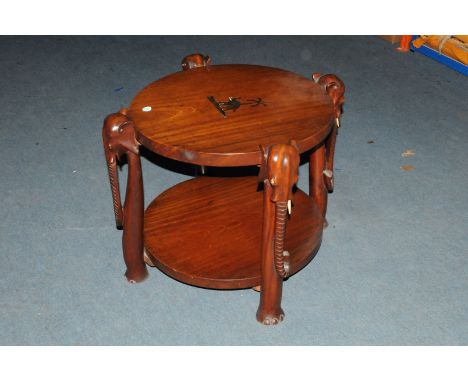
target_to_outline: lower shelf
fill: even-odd
[[[261,276],[261,243],[263,212],[263,190],[258,191],[257,177],[226,178],[198,177],[181,183],[165,191],[150,204],[145,213],[145,246],[146,252],[153,264],[170,276],[185,283],[202,287],[218,289],[236,289],[253,287],[260,284]],[[297,272],[311,260],[320,246],[323,227],[323,218],[311,198],[299,189],[295,192],[292,214],[287,224],[285,248],[290,254],[291,274]]]

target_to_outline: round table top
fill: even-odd
[[[273,144],[288,143],[294,139],[301,153],[321,143],[329,133],[334,116],[332,101],[324,89],[312,80],[285,70],[255,65],[213,65],[174,73],[155,81],[140,91],[131,103],[128,114],[135,124],[137,139],[142,145],[159,154],[177,160],[200,165],[217,166],[239,166],[261,164],[262,158],[260,146],[266,147]]]

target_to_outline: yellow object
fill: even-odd
[[[413,41],[413,45],[417,48],[421,47],[422,45],[426,45],[436,50],[440,53],[450,57],[468,66],[468,36],[464,35],[451,36],[449,35],[444,36],[440,35],[422,35]]]
[[[468,43],[468,35],[457,35],[453,36],[453,37],[461,41],[466,44]]]

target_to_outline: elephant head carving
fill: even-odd
[[[291,201],[293,197],[293,187],[298,182],[299,151],[294,141],[289,144],[278,144],[269,147],[263,151],[263,163],[261,168],[260,177],[264,182],[264,186],[268,188],[271,201],[275,203],[275,226],[273,247],[274,249],[274,261],[276,270],[280,276],[287,277],[290,271],[288,252],[284,250],[284,244],[287,218],[287,214],[291,207]]]
[[[191,69],[194,68],[201,67],[205,67],[211,64],[211,57],[207,56],[197,53],[198,54],[192,54],[185,57],[182,61],[182,70],[186,71]]]
[[[345,86],[342,80],[336,76],[332,74],[327,74],[323,75],[320,73],[313,73],[312,77],[314,82],[322,86],[331,98],[334,106],[335,115],[338,121],[341,116],[342,110],[342,106],[344,102],[344,98]]]
[[[269,180],[269,182],[272,187],[272,202],[279,202],[291,200],[292,194],[292,187],[297,183],[298,179],[299,151],[295,142],[291,140],[291,144],[279,144],[267,147],[266,149],[262,149],[263,153],[263,162],[260,178]]]
[[[126,110],[122,109],[119,113],[115,113],[111,114],[104,120],[104,124],[102,132],[105,156],[108,168],[109,178],[111,187],[116,224],[119,229],[123,224],[123,208],[121,202],[117,167],[118,163],[127,152],[132,152],[138,155],[138,143],[135,138],[133,122],[126,116]]]

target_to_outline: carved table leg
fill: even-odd
[[[276,324],[283,320],[284,312],[281,307],[282,290],[283,278],[288,277],[289,271],[288,251],[284,251],[284,243],[288,209],[290,209],[292,196],[292,190],[298,179],[299,152],[294,144],[288,145],[282,145],[270,146],[264,154],[264,162],[260,174],[264,184],[264,210],[262,242],[262,278],[260,292],[260,302],[257,314],[257,321],[267,325]]]
[[[332,74],[323,75],[315,72],[312,76],[313,80],[322,87],[330,97],[333,103],[334,108],[335,120],[333,123],[332,129],[325,142],[325,143],[315,149],[310,156],[309,171],[309,194],[315,201],[319,207],[324,219],[325,228],[328,224],[325,218],[327,207],[327,192],[333,192],[334,184],[334,170],[333,166],[337,131],[340,125],[341,110],[344,102],[344,95],[345,87],[343,82],[336,76]]]
[[[326,214],[328,194],[324,179],[325,161],[325,144],[323,144],[318,147],[311,153],[309,165],[309,195],[313,198],[322,214],[324,218]]]
[[[326,152],[326,157],[324,175],[324,180],[327,190],[329,193],[333,192],[334,186],[334,158],[336,139],[337,131],[337,127],[335,123],[332,130],[327,138],[325,142]]]
[[[142,174],[139,152],[139,145],[136,140],[133,123],[126,115],[125,109],[110,115],[104,120],[103,133],[103,141],[113,199],[116,222],[118,228],[123,227],[123,253],[127,269],[125,274],[129,282],[133,283],[143,281],[148,275],[143,258],[144,245],[143,238],[143,222],[144,214]],[[121,205],[121,201],[118,178],[117,163],[123,156],[127,156],[128,166],[127,186],[124,206]]]
[[[123,234],[123,252],[124,258],[127,268],[125,275],[130,283],[143,281],[148,276],[143,257],[144,245],[143,227],[144,215],[144,209],[142,179],[141,162],[138,154],[128,152],[127,156],[128,160],[128,171],[127,186],[124,209]]]
[[[326,140],[326,159],[324,173],[324,181],[328,192],[333,192],[334,184],[334,168],[333,166],[336,140],[337,133],[340,126],[340,119],[342,111],[342,106],[344,102],[344,98],[345,86],[341,79],[332,74],[323,75],[319,73],[315,73],[312,75],[313,81],[323,87],[332,100],[334,108],[335,120],[332,127],[332,130]]]

